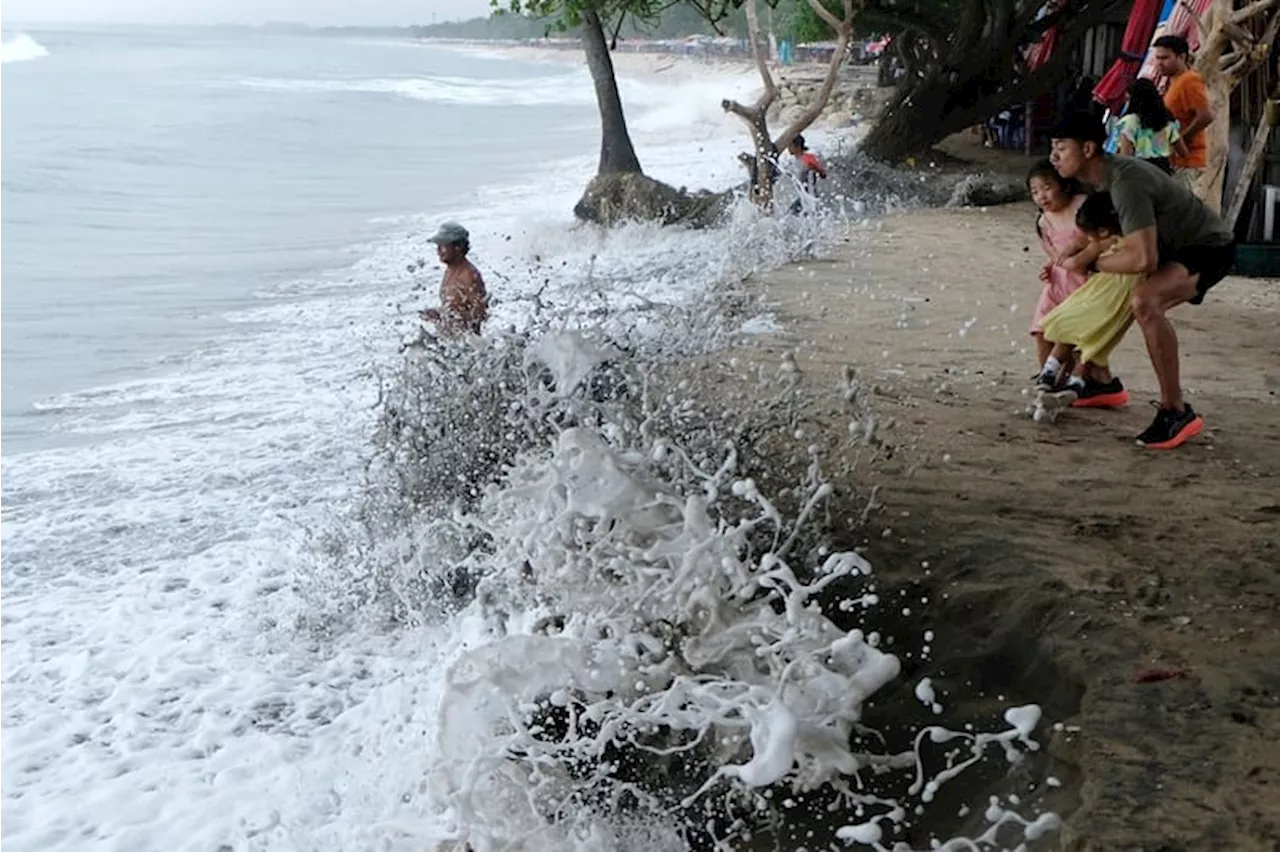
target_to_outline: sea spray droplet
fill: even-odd
[[[1039,722],[1042,714],[1041,708],[1035,704],[1030,704],[1020,707],[1009,708],[1004,714],[1004,719],[1017,730],[1019,737],[1025,739],[1029,737]]]
[[[1062,826],[1062,821],[1055,813],[1043,813],[1024,828],[1024,836],[1026,840],[1033,841],[1041,839],[1050,833],[1059,830]]]
[[[871,846],[880,843],[883,835],[881,830],[876,822],[872,821],[858,825],[844,826],[836,830],[836,838],[851,843],[858,843]]]

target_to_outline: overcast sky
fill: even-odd
[[[292,21],[313,24],[388,24],[401,25],[475,17],[489,13],[489,0],[4,0],[4,18],[7,30],[10,23],[261,23],[267,21]]]

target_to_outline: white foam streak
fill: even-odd
[[[365,93],[388,94],[426,102],[465,105],[490,106],[534,106],[554,104],[589,104],[593,102],[591,90],[573,75],[503,81],[442,77],[408,78],[385,78],[354,80],[338,80],[251,78],[240,81],[247,87],[265,90],[307,93]]]
[[[24,33],[19,33],[9,40],[0,43],[0,63],[22,62],[49,56],[49,51],[32,37]]]
[[[561,105],[594,106],[595,96],[591,79],[584,70],[578,69],[544,76],[507,80],[482,80],[444,76],[360,79],[317,79],[249,78],[239,81],[246,87],[268,91],[304,93],[357,93],[391,95],[424,102],[474,106],[534,106]],[[642,134],[678,128],[685,130],[685,142],[739,129],[720,107],[722,98],[750,98],[760,85],[750,73],[735,71],[718,71],[693,79],[619,75],[619,87],[632,128]]]

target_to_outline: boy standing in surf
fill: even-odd
[[[791,205],[791,213],[797,214],[805,210],[805,199],[816,199],[818,179],[826,179],[827,173],[819,158],[808,150],[804,137],[798,133],[788,145],[788,151],[795,160],[795,175],[801,191],[801,196]]]
[[[466,258],[469,251],[469,232],[457,222],[445,222],[430,239],[437,247],[438,258],[446,266],[440,289],[441,307],[425,309],[421,315],[424,320],[435,323],[442,336],[453,338],[466,333],[479,334],[483,323],[487,317],[488,305],[487,293],[480,271]]]

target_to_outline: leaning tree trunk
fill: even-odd
[[[933,77],[900,84],[892,98],[859,146],[861,151],[872,159],[893,163],[926,151],[943,138],[973,124],[968,109],[959,113],[949,107],[951,88],[943,81]]]
[[[608,43],[600,17],[595,9],[589,7],[582,12],[583,42],[588,69],[593,80],[601,122],[601,145],[598,174],[642,173],[642,169],[629,136]]]
[[[926,153],[931,146],[1013,104],[1024,103],[1053,87],[1070,73],[1069,60],[1086,33],[1117,5],[1117,0],[1081,0],[1037,21],[1042,4],[1024,0],[958,0],[961,14],[953,23],[942,24],[924,19],[912,20],[910,41],[903,34],[899,52],[907,67],[888,106],[859,147],[870,158],[891,162]],[[1020,47],[1055,23],[1060,26],[1058,44],[1050,60],[1030,72],[1022,61]]]

